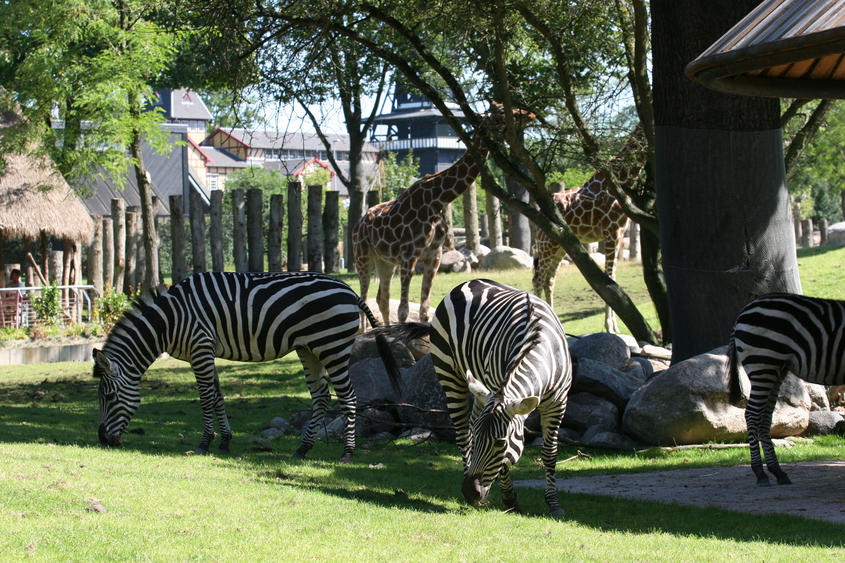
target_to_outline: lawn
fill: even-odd
[[[472,510],[460,502],[461,464],[454,444],[431,441],[416,445],[406,441],[361,443],[351,463],[340,465],[341,443],[321,441],[304,461],[290,459],[299,439],[291,435],[262,446],[249,441],[275,416],[285,416],[307,407],[310,402],[295,355],[265,364],[218,363],[234,434],[231,456],[188,456],[200,439],[201,419],[193,378],[185,363],[159,359],[142,380],[142,403],[119,450],[96,445],[97,398],[89,363],[0,367],[0,560],[235,560],[239,561],[372,560],[472,561],[577,560],[844,560],[845,527],[784,516],[752,516],[727,511],[582,495],[560,495],[567,519],[547,519],[541,490],[519,490],[525,515],[503,514],[497,492],[490,508]],[[747,450],[620,453],[580,448],[590,456],[559,463],[559,477],[605,473],[627,473],[679,467],[747,464]],[[806,294],[841,295],[843,289],[829,278],[840,278],[845,250],[802,253],[800,260]],[[558,297],[558,314],[574,316],[568,324],[584,325],[583,332],[600,330],[601,304],[593,304],[573,272],[560,271],[558,289],[569,288],[584,299]],[[816,459],[845,459],[845,439],[826,437],[778,452],[782,462]],[[515,470],[515,479],[542,479],[539,448],[529,446]],[[469,276],[439,275],[431,302],[437,303],[450,288]],[[624,287],[637,285],[637,267],[625,264],[619,273]],[[501,280],[527,289],[531,277]],[[564,448],[558,460],[576,456],[575,448]]]

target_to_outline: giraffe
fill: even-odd
[[[605,272],[615,281],[617,255],[621,255],[623,248],[623,235],[630,221],[621,205],[605,185],[607,178],[602,172],[597,172],[580,187],[554,194],[553,199],[569,227],[582,243],[604,242]],[[534,248],[534,264],[533,285],[534,293],[542,297],[552,306],[556,272],[565,255],[564,249],[541,230],[537,231]],[[611,161],[611,167],[621,186],[628,187],[634,183],[644,163],[645,152],[636,150],[633,160],[626,154],[641,141],[642,130],[639,124],[634,130],[619,155]],[[614,333],[620,332],[615,316],[610,306],[605,307],[605,330]]]
[[[472,144],[482,159],[477,162],[470,148],[446,170],[419,179],[396,198],[371,207],[352,229],[351,238],[360,285],[360,296],[366,300],[373,266],[379,282],[377,302],[385,324],[389,324],[389,293],[391,280],[398,265],[401,284],[401,297],[397,315],[399,322],[404,322],[408,315],[409,286],[417,263],[424,265],[419,316],[422,322],[427,322],[431,287],[441,260],[442,246],[446,236],[445,211],[448,204],[462,194],[477,177],[490,151],[482,140],[484,136],[500,133],[504,125],[504,107],[492,101],[490,111],[481,121],[472,138]],[[513,114],[519,127],[534,119],[534,115],[524,110],[514,109]]]

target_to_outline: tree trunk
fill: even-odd
[[[185,235],[183,211],[183,197],[180,195],[169,195],[169,203],[171,214],[171,239],[172,249],[171,258],[172,262],[171,269],[171,282],[173,286],[187,277],[186,251],[185,248]]]
[[[351,244],[351,230],[364,214],[365,210],[365,189],[361,167],[364,142],[363,135],[357,135],[356,132],[362,129],[354,123],[347,123],[347,130],[349,134],[349,154],[350,164],[348,192],[349,196],[349,207],[347,213],[347,228],[344,238],[344,251],[346,266],[349,272],[355,272],[354,250]]]
[[[660,242],[657,236],[648,229],[639,229],[640,239],[641,259],[644,281],[651,300],[655,307],[662,330],[661,341],[665,343],[672,343],[672,331],[670,311],[665,278],[660,261]]]
[[[322,206],[322,185],[310,185],[308,189],[307,212],[308,216],[307,243],[307,257],[309,270],[315,272],[323,272],[322,260],[323,246],[324,242],[322,228],[321,210]]]
[[[240,189],[232,190],[233,235],[233,258],[236,272],[240,273],[244,273],[248,271],[246,232],[246,211],[244,201],[244,192]]]
[[[136,271],[136,252],[137,248],[136,239],[138,216],[137,207],[131,206],[127,209],[125,217],[126,221],[125,270],[124,275],[123,292],[130,295],[137,290]]]
[[[250,272],[264,272],[264,244],[263,221],[263,211],[262,190],[254,188],[247,191],[247,225],[248,247],[248,266]]]
[[[715,0],[688,2],[657,0],[651,3],[656,132],[655,137],[657,193],[664,267],[670,304],[674,363],[727,343],[738,311],[754,296],[771,291],[801,292],[785,175],[778,100],[728,95],[709,90],[688,80],[683,73],[685,66],[757,5],[757,0]]]
[[[463,195],[464,209],[464,222],[466,233],[466,247],[472,252],[477,255],[480,249],[479,220],[476,183],[472,182]]]
[[[502,235],[501,209],[499,200],[490,192],[485,189],[486,210],[488,231],[489,235],[489,246],[491,249],[503,244]]]
[[[115,255],[114,248],[114,230],[112,217],[102,217],[103,244],[102,268],[103,272],[103,288],[109,287],[113,288]]]
[[[125,257],[126,239],[125,216],[125,201],[121,198],[113,198],[111,204],[114,238],[114,263],[113,286],[116,291],[122,291],[124,286]]]
[[[288,271],[293,272],[297,272],[301,270],[302,264],[302,212],[301,208],[302,184],[295,180],[288,183],[288,234],[287,241]]]
[[[322,221],[324,240],[324,264],[326,273],[334,273],[339,271],[338,237],[339,219],[339,193],[333,190],[325,192],[326,198]]]
[[[282,272],[282,265],[281,240],[284,218],[284,204],[282,194],[272,194],[270,199],[268,243],[268,270],[271,272]]]
[[[142,149],[142,139],[140,130],[134,129],[130,150],[135,163],[134,169],[139,192],[141,212],[141,229],[145,258],[143,262],[144,269],[137,283],[145,290],[151,289],[158,284],[159,274],[158,251],[158,239],[155,226],[155,212],[149,175],[144,164]],[[136,93],[131,93],[129,99],[130,112],[136,119],[141,107]]]
[[[198,273],[207,271],[205,233],[205,214],[200,196],[193,188],[190,192],[190,202],[189,214],[191,237],[192,258],[193,272]]]
[[[451,203],[447,203],[444,210],[444,215],[446,230],[446,237],[443,244],[443,251],[455,250],[454,224],[453,215],[453,208]]]
[[[94,217],[94,229],[92,241],[88,251],[88,283],[94,286],[97,293],[101,295],[103,291],[103,236],[104,220],[100,217]],[[27,276],[27,281],[30,282],[31,278]]]
[[[222,215],[223,197],[223,190],[211,190],[210,195],[210,216],[209,233],[211,253],[212,271],[217,272],[223,272],[225,267],[225,262],[223,246],[223,219]]]

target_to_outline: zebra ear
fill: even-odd
[[[107,356],[100,350],[95,348],[92,351],[95,363],[102,368],[104,374],[108,376],[114,376],[114,371],[112,367],[111,362]],[[94,372],[94,377],[98,377],[100,375],[96,369]]]
[[[533,411],[538,405],[540,400],[539,397],[531,396],[520,400],[509,402],[505,407],[505,411],[509,416],[520,415],[526,415]]]
[[[487,399],[492,393],[484,384],[474,378],[471,372],[467,369],[466,375],[469,389],[480,401],[486,401]]]

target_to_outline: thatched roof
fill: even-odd
[[[79,240],[86,244],[90,242],[93,234],[93,221],[81,201],[52,163],[46,157],[21,154],[4,154],[6,167],[0,178],[0,236],[7,238],[38,238],[42,231],[51,236]],[[18,117],[11,114],[0,115],[0,133]]]

